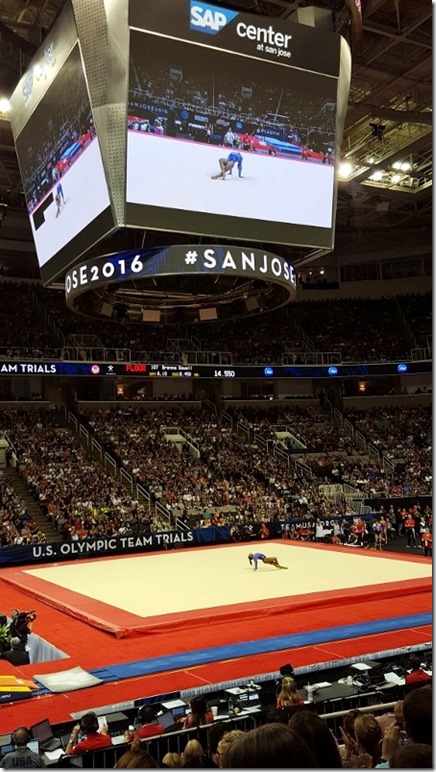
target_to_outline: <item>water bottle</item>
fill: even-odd
[[[228,702],[228,712],[229,714],[233,714],[234,710],[234,704],[232,696],[230,696]]]
[[[314,701],[314,692],[315,688],[310,684],[308,683],[306,687],[308,701],[309,703],[313,703]]]

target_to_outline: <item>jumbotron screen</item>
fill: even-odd
[[[112,227],[109,193],[86,84],[79,43],[76,43],[56,73],[15,140],[27,207],[42,277],[46,281],[51,279]]]
[[[191,0],[162,0],[158,2],[129,1],[130,47],[126,195],[126,220],[129,225],[184,232],[319,247],[332,247],[334,226],[335,162],[338,131],[337,109],[341,43],[339,35],[257,15],[250,15]]]

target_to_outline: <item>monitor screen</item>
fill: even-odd
[[[49,280],[108,230],[109,193],[87,88],[79,43],[76,43],[23,126],[15,141],[26,201],[40,269],[44,280]]]
[[[162,714],[162,715],[158,717],[158,723],[165,728],[167,728],[173,725],[174,723],[174,719],[173,715],[171,711],[167,711]]]
[[[30,731],[33,739],[43,742],[52,738],[53,734],[51,725],[48,719],[46,719],[30,727]]]
[[[27,744],[27,747],[33,752],[37,754],[39,754],[39,740],[35,739],[32,739],[34,740],[30,740]]]
[[[252,16],[184,0],[162,0],[157,4],[145,4],[130,0],[130,60],[127,129],[126,219],[131,224],[210,235],[316,246],[331,246],[333,236],[339,57],[339,37],[327,32],[321,39],[319,31],[260,16]],[[283,48],[256,41],[279,41]],[[313,54],[303,52],[300,37]],[[174,12],[178,23],[168,20]]]

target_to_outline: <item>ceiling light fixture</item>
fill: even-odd
[[[351,162],[345,161],[340,164],[339,169],[339,175],[341,178],[346,179],[352,174],[354,166],[350,163]]]
[[[5,114],[9,112],[11,108],[11,105],[9,100],[5,97],[1,97],[0,100],[0,114]]]

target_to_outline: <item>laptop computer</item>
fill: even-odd
[[[27,743],[27,747],[33,752],[37,754],[41,753],[40,752],[39,741],[40,740],[35,739],[31,740]]]
[[[41,751],[53,751],[61,747],[61,742],[58,738],[54,737],[51,725],[48,719],[45,719],[30,727],[30,730],[32,738],[39,741]]]
[[[158,721],[159,725],[163,726],[164,730],[169,728],[169,727],[174,725],[174,719],[171,711],[167,711],[162,713],[162,715],[158,716]]]

